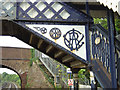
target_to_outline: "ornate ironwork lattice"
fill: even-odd
[[[39,0],[33,1],[29,0],[25,0],[23,1],[18,3],[19,8],[18,9],[19,13],[18,11],[18,18],[23,19],[46,19],[44,18],[49,19],[57,19],[55,20],[60,19],[68,19],[70,15],[66,10],[63,5],[58,2],[52,2],[52,0],[48,1],[50,0]]]
[[[16,13],[15,11],[16,9],[16,5],[15,7],[16,3],[15,0],[9,1],[11,0],[3,0],[5,1],[0,1],[0,17],[10,19],[8,18],[13,19],[15,19],[16,15],[15,17]]]
[[[95,27],[95,28],[92,32],[91,38],[92,40],[92,57],[93,59],[97,59],[102,62],[104,67],[107,68],[107,71],[110,72],[110,56],[109,45],[109,41],[107,35],[108,34],[104,32],[105,30],[104,31],[99,27],[102,27],[98,25],[96,26]]]

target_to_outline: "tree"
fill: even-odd
[[[107,30],[108,30],[107,21],[106,17],[105,19],[101,18],[102,19],[97,18],[96,20],[94,17],[94,23],[96,24],[100,24]],[[116,31],[120,34],[120,19],[115,19],[115,27]]]
[[[5,72],[0,75],[0,80],[2,80],[2,83],[7,82],[13,82],[20,86],[21,85],[21,81],[18,75],[14,74],[9,74]]]
[[[2,77],[3,78],[5,78],[8,74],[5,72],[3,72]]]

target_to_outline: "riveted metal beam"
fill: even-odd
[[[46,48],[46,53],[50,53],[54,48],[52,45],[48,45]]]
[[[43,42],[43,40],[39,40],[37,47],[40,48]]]
[[[29,44],[32,44],[33,36],[33,34],[31,34],[29,42]]]
[[[63,51],[59,51],[55,53],[54,57],[57,58],[64,54],[64,52]]]
[[[79,61],[74,61],[70,63],[70,66],[73,68],[82,68],[87,66]]]
[[[74,58],[68,55],[64,57],[63,56],[62,61],[63,63],[68,62],[74,60]]]

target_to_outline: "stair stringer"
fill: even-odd
[[[92,69],[96,78],[102,87],[103,88],[112,88],[111,80],[111,76],[107,71],[105,68],[106,67],[103,67],[102,63],[98,60],[92,60],[93,69],[92,67]]]

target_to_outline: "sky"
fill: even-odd
[[[32,47],[25,43],[14,37],[8,36],[0,36],[0,47],[12,47],[25,48],[32,48]],[[0,73],[6,72],[10,74],[15,74],[15,72],[9,69],[4,68],[0,68]]]
[[[17,73],[9,69],[5,68],[0,68],[0,73],[1,75],[4,71],[5,72],[9,74],[17,74]]]
[[[14,47],[27,48],[32,48],[32,47],[18,39],[14,37],[8,36],[0,36],[0,46],[4,46],[5,48],[5,46],[10,47]]]

